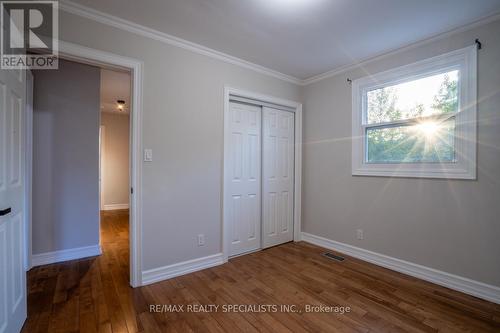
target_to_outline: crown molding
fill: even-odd
[[[129,21],[67,0],[59,0],[59,8],[64,11],[82,17],[110,26],[136,34],[145,37],[149,38],[203,55],[231,64],[238,66],[288,82],[299,85],[303,85],[303,80],[294,77],[268,68],[215,50],[153,29]]]
[[[365,58],[346,65],[341,66],[321,74],[302,80],[301,84],[305,86],[334,76],[363,66],[371,62],[377,61],[424,45],[432,42],[446,38],[459,33],[467,31],[472,29],[495,21],[500,20],[500,12],[482,18],[465,25],[449,30],[427,38],[418,40],[401,47],[396,48],[389,51],[385,51],[377,55]]]
[[[184,49],[238,66],[294,84],[305,86],[363,66],[371,62],[377,61],[418,47],[426,44],[432,42],[446,38],[458,33],[467,31],[472,29],[495,21],[500,20],[500,13],[496,13],[482,18],[470,23],[427,38],[415,41],[389,51],[385,51],[373,56],[358,60],[352,63],[344,65],[318,75],[305,79],[300,79],[274,70],[224,53],[168,34],[129,21],[73,2],[68,0],[59,0],[59,8],[64,11],[79,16],[113,27]]]

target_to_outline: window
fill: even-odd
[[[360,79],[354,80],[352,84],[353,103],[352,128],[352,175],[476,179],[476,46],[463,49]]]

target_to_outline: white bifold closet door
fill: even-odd
[[[262,107],[231,102],[229,119],[230,123],[229,151],[228,162],[228,193],[226,194],[227,216],[229,224],[229,255],[232,256],[259,249],[261,245],[261,121]]]
[[[262,177],[263,197],[262,224],[263,228],[262,237],[262,248],[266,248],[294,240],[293,239],[294,185],[294,113],[266,107],[263,107],[263,129],[262,133],[263,139],[263,160]]]

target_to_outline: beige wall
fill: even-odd
[[[129,203],[129,116],[111,113],[101,112],[101,126],[104,126],[104,137],[101,155],[101,201],[105,209],[112,205],[121,205]]]
[[[488,25],[372,62],[360,68],[340,74],[305,87],[304,98],[303,207],[303,231],[320,236],[490,284],[500,287],[500,243],[498,239],[500,235],[500,153],[498,149],[500,142],[500,20]],[[478,140],[478,181],[417,179],[370,177],[355,177],[351,175],[351,87],[346,82],[346,78],[354,79],[471,45],[477,37],[483,44],[483,49],[478,52]],[[364,240],[356,240],[356,231],[359,227],[364,230]]]
[[[299,86],[243,68],[127,32],[61,11],[60,16],[60,36],[62,40],[144,61],[143,104],[143,147],[153,149],[153,162],[143,164],[143,207],[142,211],[143,235],[142,249],[143,269],[147,270],[221,252],[222,213],[223,119],[223,90],[225,85],[297,101],[301,99]],[[205,234],[205,246],[197,247],[197,234]]]
[[[33,135],[32,244],[33,254],[37,254],[88,246],[99,245],[99,187],[98,183],[99,169],[99,109],[100,69],[92,66],[61,60],[58,70],[33,70],[34,82],[33,115]]]
[[[223,151],[223,89],[225,85],[298,101],[305,100],[304,115],[303,227],[304,231],[495,285],[500,285],[500,276],[498,263],[500,226],[499,184],[500,156],[496,148],[500,139],[499,109],[500,65],[499,22],[377,61],[358,69],[303,87],[298,86],[249,70],[126,32],[61,11],[60,34],[63,40],[137,59],[144,61],[143,147],[153,149],[154,162],[143,164],[143,269],[146,270],[221,252],[222,155]],[[485,48],[479,52],[479,116],[478,181],[456,181],[417,179],[395,179],[351,176],[351,92],[345,77],[357,78],[472,44],[475,38],[480,38]],[[196,234],[206,234],[206,245],[198,248]],[[365,238],[362,242],[355,239],[356,228],[364,228]]]

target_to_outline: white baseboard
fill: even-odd
[[[82,247],[56,251],[37,254],[32,255],[32,267],[51,264],[61,262],[89,257],[97,256],[102,254],[102,251],[100,245],[94,245],[92,246]]]
[[[350,245],[307,233],[302,232],[302,240],[315,245],[334,250],[359,259],[402,273],[424,280],[455,290],[483,299],[500,304],[500,287],[494,286],[427,267],[360,248]]]
[[[113,210],[118,210],[129,209],[129,204],[127,203],[125,204],[112,204],[104,205],[102,209],[102,210],[106,211]]]
[[[195,259],[174,264],[154,269],[143,271],[142,276],[142,285],[146,285],[165,280],[197,271],[216,266],[223,264],[224,262],[222,252],[217,254]]]

